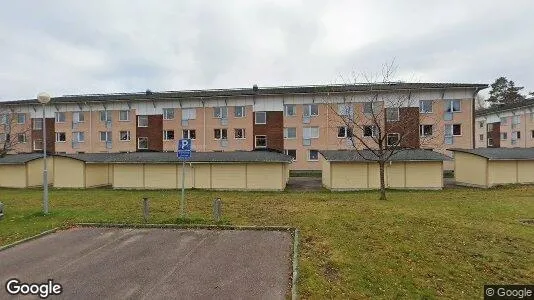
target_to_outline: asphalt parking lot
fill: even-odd
[[[290,294],[292,240],[290,232],[241,230],[136,229],[116,228],[74,228],[68,230],[56,232],[0,252],[0,282],[2,287],[0,299],[9,299],[5,285],[10,278],[18,278],[22,283],[45,282],[49,279],[62,285],[63,291],[58,297],[67,299],[132,298],[159,299],[163,298],[242,299],[248,298],[283,299]]]

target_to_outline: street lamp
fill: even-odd
[[[47,169],[46,134],[46,126],[45,109],[45,105],[50,102],[51,97],[48,93],[42,92],[37,95],[37,99],[42,105],[42,121],[43,143],[43,157],[44,161],[43,176],[43,211],[45,215],[48,214],[48,182]]]

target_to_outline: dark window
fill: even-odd
[[[397,146],[399,142],[400,136],[398,133],[391,133],[387,135],[387,145],[390,146]]]
[[[364,132],[364,137],[372,137],[376,136],[377,131],[375,126],[374,125],[370,125],[368,126],[364,126],[363,130]]]
[[[453,124],[452,129],[453,127],[453,136],[458,136],[462,135],[461,126],[461,124]]]
[[[289,150],[291,149],[287,149],[283,151],[285,152],[284,153],[287,155],[292,157],[294,161],[295,161],[297,157],[296,156],[296,150],[293,149]]]

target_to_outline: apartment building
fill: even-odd
[[[485,84],[425,83],[395,82],[384,84],[372,84],[276,87],[233,89],[155,92],[95,95],[80,95],[56,97],[43,108],[46,119],[47,151],[54,153],[80,153],[158,151],[176,151],[176,140],[183,138],[193,139],[193,149],[197,151],[270,150],[282,152],[294,157],[294,162],[290,165],[292,170],[320,170],[319,150],[331,150],[354,149],[350,134],[369,138],[376,132],[366,117],[370,110],[388,111],[387,126],[393,126],[401,120],[410,120],[403,128],[412,132],[412,138],[403,142],[402,147],[431,149],[450,155],[446,148],[474,148],[474,98],[481,89],[488,88]],[[0,109],[15,117],[17,129],[11,131],[20,141],[12,151],[20,153],[43,151],[42,122],[43,107],[34,99],[0,102]],[[408,100],[404,106],[393,109],[387,99],[401,94]],[[348,113],[362,126],[355,129],[347,128],[340,118]],[[356,143],[357,148],[364,148],[360,143]]]
[[[476,117],[475,135],[476,139],[475,148],[510,148],[519,147],[523,148],[534,147],[534,98],[530,98],[518,102],[504,105],[496,105],[490,108],[480,110],[475,113]]]

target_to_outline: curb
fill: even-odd
[[[60,229],[58,228],[57,227],[50,230],[45,231],[33,236],[20,240],[4,246],[0,247],[0,251],[3,251],[9,248],[11,248],[20,244],[36,239],[55,232]]]

